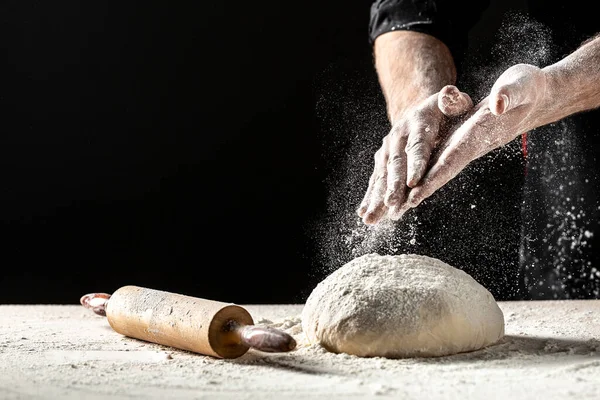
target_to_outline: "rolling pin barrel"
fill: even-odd
[[[248,351],[249,346],[243,342],[231,326],[245,326],[254,324],[249,312],[237,305],[134,286],[124,286],[115,291],[106,303],[106,316],[111,327],[117,332],[127,336],[221,358],[237,358]]]

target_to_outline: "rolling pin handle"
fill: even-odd
[[[225,326],[226,330],[237,332],[242,343],[247,346],[263,352],[286,352],[294,350],[296,346],[296,341],[292,336],[282,331],[272,327],[251,325],[241,325],[234,321],[229,321]]]
[[[104,293],[91,293],[85,295],[80,298],[80,302],[82,306],[86,308],[91,310],[98,315],[102,316],[106,316],[106,305],[111,296],[110,294]]]

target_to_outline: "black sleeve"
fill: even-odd
[[[489,0],[475,1],[464,0],[460,1],[444,0],[376,0],[371,4],[369,30],[369,40],[372,45],[377,37],[381,34],[396,30],[410,30],[432,35],[446,44],[454,52],[465,48],[469,30],[476,24],[482,13],[489,5]]]

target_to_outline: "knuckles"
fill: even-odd
[[[390,166],[399,166],[403,162],[403,158],[399,153],[395,153],[390,155],[387,161],[387,165]]]

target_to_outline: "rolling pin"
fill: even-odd
[[[274,328],[254,325],[253,319],[247,310],[238,305],[130,285],[121,287],[112,294],[100,293],[86,294],[80,298],[80,304],[99,315],[107,317],[109,323],[113,330],[126,336],[219,358],[236,358],[242,356],[251,348],[265,352],[285,352],[293,350],[296,346],[296,342],[292,336]]]

